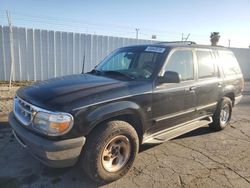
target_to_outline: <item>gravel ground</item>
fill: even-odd
[[[16,90],[20,87],[12,87],[10,88],[6,86],[0,86],[0,117],[1,119],[4,118],[8,117],[5,115],[8,114],[11,110],[12,112],[12,108],[13,98],[15,95]]]
[[[7,123],[4,120],[0,121],[0,187],[76,187],[152,187],[214,187],[231,187],[250,188],[250,118],[249,114],[250,108],[250,83],[247,84],[243,99],[239,105],[234,108],[231,125],[221,132],[211,132],[207,126],[201,128],[177,138],[159,145],[153,146],[143,146],[139,154],[132,170],[124,177],[117,181],[107,185],[97,185],[86,177],[83,173],[78,164],[71,168],[61,169],[52,169],[41,164],[20,147],[13,137]]]

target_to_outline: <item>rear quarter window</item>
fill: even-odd
[[[237,74],[241,74],[241,71],[238,63],[237,60],[232,52],[228,51],[220,51],[218,52],[219,56],[219,63],[221,66],[223,70],[223,72],[225,76],[229,76]]]

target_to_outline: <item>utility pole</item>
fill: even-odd
[[[139,29],[139,28],[134,29],[136,30],[136,39],[138,39]]]
[[[185,39],[185,41],[187,41],[190,35],[190,32]]]
[[[190,35],[190,33],[185,37],[184,38],[184,33],[182,33],[181,41],[183,42],[187,41]]]
[[[9,11],[7,10],[6,9],[6,14],[8,22],[9,27],[9,31],[10,45],[10,51],[11,67],[9,81],[9,87],[11,87],[12,76],[13,72],[14,64],[14,56],[13,51],[14,53],[13,40],[13,33],[12,29],[11,16]]]

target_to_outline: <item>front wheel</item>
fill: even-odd
[[[139,145],[139,141],[138,136],[135,130],[131,125],[126,122],[122,121],[111,121],[100,125],[87,137],[87,141],[83,151],[83,160],[82,167],[86,174],[93,180],[99,183],[105,183],[117,180],[123,176],[129,171],[132,166],[138,152]]]
[[[216,131],[223,130],[229,123],[231,119],[232,109],[232,101],[227,97],[223,97],[221,101],[218,105],[216,110],[213,116],[213,122],[209,125],[211,129],[216,130]]]

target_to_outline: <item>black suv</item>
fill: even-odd
[[[140,144],[149,144],[160,143],[208,124],[213,130],[222,130],[228,125],[232,112],[232,107],[240,101],[244,84],[242,73],[234,55],[228,48],[197,45],[193,43],[158,43],[160,44],[131,46],[118,49],[105,58],[94,70],[85,74],[72,75],[43,81],[30,86],[25,87],[18,90],[14,99],[14,110],[9,116],[9,123],[18,142],[39,160],[52,167],[64,167],[74,165],[78,160],[87,175],[95,181],[100,182],[108,182],[116,180],[126,174],[134,163]]]

